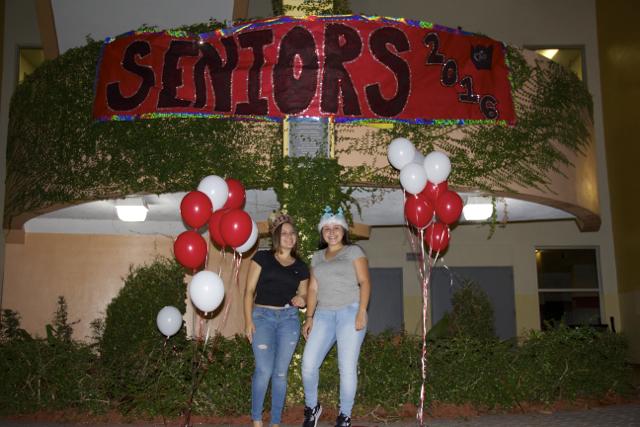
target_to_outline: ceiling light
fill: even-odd
[[[142,198],[129,198],[125,199],[116,200],[116,213],[119,219],[124,222],[142,222],[146,219],[148,208]]]
[[[558,53],[559,49],[540,49],[542,50],[538,50],[537,53],[551,60],[552,60],[557,53]]]
[[[491,217],[493,210],[493,206],[492,201],[490,197],[483,197],[471,196],[467,198],[467,202],[463,208],[463,214],[465,219],[469,221],[478,221],[485,220]]]

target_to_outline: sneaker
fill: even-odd
[[[340,413],[336,420],[336,422],[335,427],[351,427],[351,419],[349,416],[345,415],[342,413]]]
[[[322,408],[319,403],[313,408],[305,406],[304,413],[304,421],[302,427],[316,427],[318,423],[319,418],[322,412]]]

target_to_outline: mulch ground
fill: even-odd
[[[503,409],[497,408],[479,408],[469,404],[458,405],[442,403],[436,403],[425,409],[425,419],[468,419],[482,415],[506,413],[551,413],[559,411],[581,410],[604,406],[631,403],[640,404],[640,396],[626,397],[613,395],[598,399],[580,399],[573,401],[558,401],[551,404],[531,403],[524,403],[512,408]],[[115,412],[110,412],[102,414],[91,414],[69,410],[62,411],[45,411],[15,416],[0,418],[15,421],[19,421],[96,424],[100,423],[129,424],[133,426],[152,423],[175,426],[184,424],[184,419],[140,418],[134,418]],[[381,408],[376,408],[366,413],[356,413],[354,418],[364,421],[391,422],[416,418],[417,406],[410,404],[405,404],[398,411],[391,413]],[[190,420],[192,424],[215,424],[252,425],[249,415],[219,417],[193,415]],[[298,424],[302,421],[303,406],[288,407],[282,415],[282,424]],[[333,408],[323,408],[323,418],[331,419],[337,416],[337,410]],[[265,421],[268,421],[268,414],[265,414]]]

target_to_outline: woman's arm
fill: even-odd
[[[356,330],[361,330],[367,325],[367,308],[369,301],[371,288],[368,261],[366,257],[360,257],[353,261],[356,273],[356,275],[360,288],[360,292],[359,309],[356,318]]]
[[[303,336],[307,339],[313,325],[313,317],[317,304],[317,294],[318,286],[317,281],[312,271],[309,281],[307,293],[307,302],[306,319],[302,329]]]
[[[299,285],[297,289],[296,294],[291,300],[291,304],[299,308],[303,308],[306,306],[307,292],[308,284],[310,279],[305,279],[299,283]]]
[[[252,342],[252,336],[255,331],[255,327],[252,320],[252,314],[255,292],[261,270],[261,266],[254,261],[251,261],[248,274],[244,296],[244,302],[245,334],[250,343]]]

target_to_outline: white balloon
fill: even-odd
[[[415,163],[408,163],[400,172],[400,182],[405,191],[415,195],[421,192],[425,188],[427,181],[427,176],[423,167]]]
[[[157,326],[161,333],[168,338],[176,334],[180,329],[182,327],[183,319],[182,315],[178,309],[172,306],[165,306],[159,311],[157,315],[156,322]]]
[[[420,165],[423,166],[425,157],[420,151],[416,150],[412,163],[415,163]]]
[[[397,169],[400,170],[412,161],[416,152],[414,145],[410,141],[405,138],[397,138],[392,140],[388,147],[388,158],[391,165]]]
[[[213,207],[213,211],[217,210],[223,207],[227,200],[229,193],[228,185],[224,179],[216,175],[209,175],[201,180],[198,186],[197,190],[206,194],[211,200]]]
[[[246,242],[239,246],[233,249],[240,254],[242,254],[247,251],[253,248],[258,238],[258,227],[256,223],[252,219],[252,228],[251,233],[249,237]]]
[[[434,151],[427,155],[424,160],[424,167],[428,180],[434,184],[438,184],[447,180],[451,170],[451,164],[447,155],[438,151]]]
[[[214,272],[203,270],[194,275],[189,285],[189,295],[193,305],[203,312],[208,313],[214,311],[220,304],[224,297],[224,287],[222,279]]]

